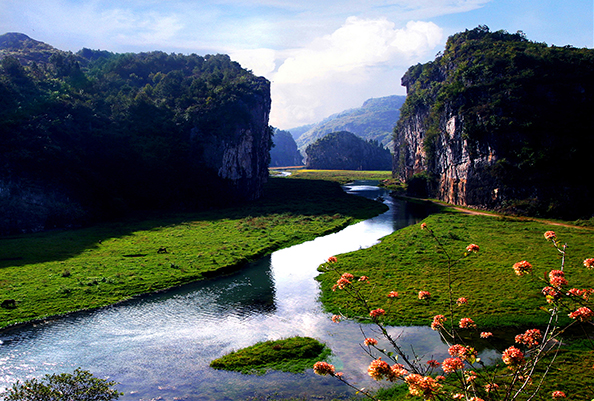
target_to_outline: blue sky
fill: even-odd
[[[529,40],[560,46],[569,45],[592,48],[594,44],[594,1],[588,0],[260,0],[0,0],[0,33],[20,32],[64,50],[78,51],[83,47],[120,52],[159,51],[204,54],[226,53],[243,66],[271,80],[273,102],[270,124],[285,129],[319,121],[333,113],[359,106],[368,98],[406,93],[399,80],[410,65],[431,60],[441,51],[449,35],[484,24],[492,30],[523,31]]]

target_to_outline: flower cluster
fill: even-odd
[[[457,357],[452,357],[454,358],[446,358],[442,363],[442,368],[445,374],[450,373],[451,373],[464,368],[464,364],[462,360],[461,359]]]
[[[511,346],[503,352],[502,357],[503,362],[507,365],[512,366],[522,365],[525,361],[524,355],[517,347]]]
[[[594,258],[588,258],[583,261],[583,265],[587,268],[590,269],[594,268]]]
[[[516,343],[525,345],[530,348],[537,346],[542,338],[542,332],[538,329],[529,329],[523,334],[518,335],[514,338]]]
[[[337,258],[334,256],[330,256],[332,257],[329,257],[327,261],[329,262],[327,263],[335,263],[337,262]]]
[[[493,336],[493,333],[491,332],[481,332],[479,337],[484,339],[489,338]]]
[[[325,362],[320,361],[315,363],[313,369],[315,374],[322,375],[322,376],[329,375],[334,376],[335,374],[335,367],[332,365],[326,362]]]
[[[478,252],[479,250],[479,246],[475,244],[471,244],[467,246],[466,251],[470,253],[473,252]]]
[[[360,282],[369,282],[369,278],[366,276],[362,276],[357,280]]]
[[[378,341],[376,339],[372,338],[367,338],[364,340],[364,344],[367,346],[374,346],[378,344]]]
[[[514,270],[516,275],[521,276],[532,273],[532,265],[527,261],[523,260],[514,264],[513,267]]]
[[[468,303],[468,301],[465,297],[462,297],[458,298],[456,302],[457,306],[460,306]]]
[[[499,387],[499,385],[495,383],[490,383],[486,385],[485,386],[485,391],[488,393],[496,391]]]
[[[560,391],[554,391],[551,395],[553,399],[564,398],[566,398],[566,396],[564,392]]]
[[[419,374],[411,374],[404,378],[409,387],[409,393],[414,396],[418,396],[422,397],[426,400],[428,399],[432,399],[441,391],[442,385],[437,382],[433,377],[427,376],[423,376]]]
[[[432,359],[433,360],[429,360],[426,362],[431,368],[435,368],[439,367],[440,363],[436,360]]]
[[[341,316],[339,315],[333,315],[332,318],[332,322],[335,323],[339,323],[341,319]]]
[[[443,327],[443,323],[448,319],[443,315],[436,315],[435,317],[434,315],[433,321],[431,324],[431,329],[436,331]]]
[[[387,362],[383,361],[381,357],[373,361],[372,361],[368,368],[368,375],[375,380],[381,380],[384,378],[390,381],[394,381],[404,376],[407,372],[401,364],[397,364],[390,366]]]
[[[544,288],[543,288],[542,292],[545,296],[548,303],[553,303],[560,295],[560,293],[552,287],[548,286]]]
[[[387,298],[395,298],[399,296],[399,293],[395,291],[391,291],[387,296],[389,297]]]
[[[476,328],[477,326],[474,321],[470,318],[462,318],[459,323],[459,327],[463,329],[465,329]]]
[[[568,316],[573,319],[579,320],[579,321],[583,322],[591,320],[594,318],[594,312],[590,309],[587,307],[580,307],[575,311],[569,314]]]
[[[451,346],[450,346],[448,350],[448,353],[453,357],[458,357],[462,360],[466,360],[472,358],[472,357],[476,357],[477,353],[472,347],[459,344],[455,344]]]
[[[546,231],[544,234],[545,239],[548,240],[555,240],[556,238],[556,233],[553,231]]]
[[[341,277],[332,288],[332,291],[335,291],[337,288],[341,290],[351,284],[354,277],[351,273],[345,273],[341,275]]]
[[[549,274],[549,281],[552,287],[560,288],[563,286],[567,285],[568,283],[564,276],[564,272],[560,270],[552,270]]]
[[[385,310],[380,308],[373,310],[369,312],[369,315],[373,318],[377,318],[381,316],[385,315]]]
[[[419,291],[418,295],[418,299],[423,300],[430,299],[431,297],[431,296],[430,292],[422,290],[423,291]]]

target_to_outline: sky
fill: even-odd
[[[399,80],[410,66],[431,61],[443,48],[449,35],[486,24],[492,31],[524,32],[529,40],[559,46],[594,47],[594,0],[0,0],[0,33],[19,32],[63,50],[76,52],[84,47],[121,53],[159,50],[170,53],[195,54],[226,54],[246,68],[270,80],[272,101],[270,124],[283,130],[318,122],[332,114],[360,106],[366,99],[406,93]]]

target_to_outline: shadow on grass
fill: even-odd
[[[138,213],[120,221],[107,222],[80,229],[50,231],[19,236],[0,237],[0,269],[5,267],[66,260],[87,250],[99,248],[102,242],[108,239],[125,237],[135,232],[160,228],[195,221],[211,222],[223,219],[236,219],[253,218],[278,214],[284,214],[296,216],[335,216],[346,217],[353,220],[361,220],[370,218],[386,210],[385,205],[360,197],[346,194],[337,183],[319,180],[295,180],[280,178],[270,178],[265,187],[263,195],[259,200],[234,207],[183,213],[168,211]]]

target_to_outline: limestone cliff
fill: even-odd
[[[76,54],[60,51],[19,33],[0,36],[0,225],[0,234],[22,232],[77,225],[88,221],[118,216],[136,210],[189,210],[257,199],[267,179],[272,130],[268,125],[271,102],[269,81],[246,70],[225,55],[184,55],[159,52],[116,54],[105,51],[84,49]]]
[[[444,52],[432,62],[411,67],[401,80],[407,91],[407,99],[401,110],[401,116],[394,133],[394,175],[406,180],[421,173],[427,180],[429,195],[454,204],[516,212],[564,217],[589,216],[594,210],[586,198],[592,191],[593,177],[577,173],[588,170],[588,151],[594,144],[594,122],[590,114],[594,107],[594,82],[591,72],[594,68],[594,51],[590,49],[558,48],[528,41],[522,33],[492,32],[485,26],[449,37]]]

